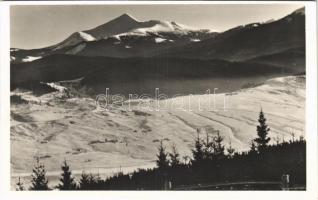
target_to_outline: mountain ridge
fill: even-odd
[[[126,57],[151,57],[155,56],[164,57],[189,57],[203,59],[222,59],[236,61],[253,59],[258,57],[286,51],[290,48],[300,48],[306,46],[304,41],[305,35],[304,27],[305,25],[305,11],[303,7],[294,11],[290,14],[280,19],[263,23],[254,23],[238,26],[221,33],[211,32],[205,29],[197,29],[185,26],[175,22],[168,22],[156,20],[140,21],[126,13],[97,27],[87,30],[76,32],[61,42],[55,45],[41,49],[27,50],[11,49],[11,63],[27,62],[31,61],[35,58],[40,59],[48,55],[55,54],[71,54],[85,56],[99,56],[125,58]]]
[[[203,42],[190,45],[186,44],[184,47],[172,49],[159,56],[184,57],[190,57],[204,59],[225,59],[234,61],[247,60],[257,57],[287,50],[291,48],[305,47],[305,23],[304,8],[301,8],[280,19],[267,23],[252,23],[235,27],[224,32],[211,39],[209,38]]]
[[[23,56],[29,62],[11,62],[11,88],[22,87],[28,87],[39,84],[39,82],[52,82],[75,79],[83,76],[83,85],[89,87],[98,92],[106,85],[109,84],[114,87],[120,86],[119,92],[128,86],[123,84],[130,81],[130,86],[135,86],[131,90],[143,88],[145,83],[152,87],[157,87],[171,81],[171,88],[182,89],[182,81],[202,79],[228,80],[228,84],[223,84],[218,88],[230,86],[237,90],[244,80],[248,80],[253,84],[258,84],[259,77],[268,78],[305,73],[305,17],[301,9],[278,20],[267,23],[253,23],[237,27],[216,35],[199,31],[187,31],[186,34],[171,32],[158,31],[152,27],[150,32],[148,27],[146,32],[143,28],[136,29],[128,34],[121,34],[97,40],[94,36],[90,37],[87,32],[77,33],[76,37],[84,38],[88,41],[83,41],[78,44],[71,40],[66,41],[66,46],[51,53],[51,48],[44,49],[44,53],[37,49],[36,54],[31,56],[24,52]],[[140,22],[125,15],[120,17],[119,21],[138,23]],[[172,31],[176,27],[181,27],[176,23],[161,23]],[[11,56],[22,52],[11,49]],[[146,22],[158,25],[158,21],[152,20]],[[149,85],[149,80],[155,81]]]
[[[38,57],[44,57],[51,54],[55,54],[71,52],[76,52],[84,46],[91,45],[88,43],[98,41],[104,44],[104,40],[112,40],[113,38],[117,39],[131,37],[131,40],[135,40],[137,36],[141,43],[148,43],[141,48],[147,48],[147,45],[151,39],[152,45],[144,51],[146,52],[152,49],[159,49],[163,46],[169,47],[172,46],[178,46],[179,44],[198,41],[208,37],[212,37],[217,34],[215,32],[211,32],[207,29],[198,29],[186,26],[176,22],[171,22],[156,20],[140,21],[128,14],[124,14],[116,18],[94,28],[87,30],[75,32],[61,42],[51,46],[38,49],[24,50],[16,49],[18,48],[11,49],[11,61],[14,63],[25,62],[27,56]],[[119,51],[115,57],[121,57],[121,55],[126,53]],[[160,42],[167,45],[155,46],[155,44]],[[116,45],[112,45],[110,48],[116,49]],[[78,50],[69,51],[72,47]],[[125,43],[124,48],[131,45]],[[81,47],[76,47],[76,45],[81,45]],[[96,52],[101,53],[98,49]],[[110,56],[109,54],[104,56]]]

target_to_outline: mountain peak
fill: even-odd
[[[99,26],[89,30],[85,31],[85,33],[87,33],[97,39],[100,39],[108,37],[122,33],[127,32],[139,26],[141,22],[140,22],[129,14],[125,13],[118,17]]]
[[[116,18],[114,19],[116,20],[120,20],[118,19],[122,20],[126,20],[130,21],[139,22],[138,20],[131,15],[127,13],[125,13],[120,16]]]

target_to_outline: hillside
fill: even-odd
[[[247,84],[257,84],[269,78],[303,73],[304,69],[296,67],[290,68],[253,62],[230,62],[222,60],[205,60],[173,58],[139,58],[123,59],[100,57],[90,57],[66,55],[53,55],[30,63],[14,64],[11,67],[11,90],[18,88],[34,89],[42,82],[55,82],[83,78],[81,84],[91,90],[91,95],[99,94],[104,92],[106,88],[110,88],[114,93],[119,93],[127,96],[132,93],[143,94],[141,93],[154,94],[154,88],[160,88],[160,90],[170,96],[177,94],[198,94],[203,93],[208,89],[219,88],[219,92],[223,92],[234,91],[241,88]]]
[[[271,128],[270,135],[272,142],[286,140],[292,138],[292,132],[297,137],[304,135],[305,113],[305,77],[288,77],[272,79],[257,87],[230,93],[216,94],[216,105],[217,111],[210,111],[213,106],[209,105],[209,99],[214,99],[213,95],[197,95],[191,96],[191,112],[178,110],[183,99],[183,108],[189,111],[188,96],[174,98],[167,101],[168,108],[161,111],[153,111],[158,106],[155,101],[145,101],[141,104],[131,102],[131,110],[128,109],[128,102],[123,106],[116,106],[107,111],[96,108],[95,100],[87,98],[75,98],[59,100],[57,92],[35,97],[31,92],[15,90],[12,94],[21,96],[28,104],[11,102],[11,158],[12,176],[26,175],[32,170],[34,157],[38,155],[44,163],[50,175],[57,176],[60,162],[67,159],[75,173],[81,173],[82,170],[109,174],[122,168],[122,170],[127,171],[140,167],[149,167],[153,166],[159,140],[163,140],[169,149],[174,142],[182,156],[191,154],[190,149],[196,136],[196,128],[204,128],[210,131],[219,130],[224,139],[224,144],[228,145],[230,141],[236,150],[245,150],[249,148],[250,140],[256,136],[255,128],[259,111],[261,106],[267,117],[268,123]],[[224,97],[226,97],[226,111],[224,111]],[[166,103],[162,101],[158,104],[163,107]],[[199,101],[201,102],[200,111],[198,109]]]
[[[184,57],[189,58],[214,59],[224,59],[234,61],[241,61],[267,55],[276,54],[295,48],[303,48],[301,52],[304,52],[305,42],[305,14],[304,7],[281,19],[267,23],[255,23],[239,26],[224,32],[211,39],[207,39],[202,42],[185,46],[180,48],[174,48],[160,56]]]

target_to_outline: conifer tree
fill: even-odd
[[[79,183],[79,189],[84,190],[88,190],[90,187],[91,178],[89,174],[86,174],[83,170]]]
[[[255,141],[257,146],[257,150],[260,152],[264,150],[267,146],[268,142],[270,141],[270,137],[268,137],[268,133],[270,130],[270,129],[266,123],[266,119],[262,110],[261,109],[259,116],[259,120],[258,118],[259,125],[257,127],[257,133],[258,137],[253,141]]]
[[[180,164],[180,160],[179,158],[180,154],[178,152],[175,144],[173,144],[172,147],[172,153],[169,154],[171,161],[171,166],[174,167],[179,165]]]
[[[195,141],[194,149],[192,150],[193,158],[192,162],[195,163],[199,163],[203,161],[204,157],[204,151],[202,142],[200,138],[199,131],[197,131],[197,137]]]
[[[159,152],[157,156],[157,162],[156,160],[157,166],[160,170],[164,170],[168,168],[169,166],[168,154],[167,154],[164,145],[163,147],[163,143],[161,140],[160,143],[158,150]]]
[[[48,181],[46,177],[46,173],[45,169],[44,164],[40,163],[39,158],[37,158],[36,161],[36,163],[33,169],[33,173],[31,176],[32,180],[31,181],[31,185],[30,190],[49,190],[48,183]]]
[[[21,178],[19,176],[18,181],[16,184],[16,191],[24,191],[25,190],[22,180],[21,182]]]
[[[70,168],[65,160],[63,163],[62,167],[61,165],[62,173],[60,179],[60,183],[57,187],[58,189],[63,190],[75,190],[76,188],[76,184],[72,175]]]
[[[220,136],[219,132],[218,130],[217,135],[218,136],[214,137],[214,156],[218,159],[220,159],[224,157],[224,152],[225,148],[223,144],[222,145],[223,139],[224,138]]]

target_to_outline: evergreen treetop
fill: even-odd
[[[173,144],[172,147],[172,153],[169,153],[169,154],[171,161],[171,166],[174,167],[179,165],[180,163],[180,158],[179,160],[180,154],[178,152],[175,144]]]
[[[263,109],[261,109],[258,120],[259,124],[257,127],[257,135],[258,137],[253,140],[256,142],[258,152],[259,151],[261,151],[265,149],[270,140],[270,137],[268,137],[268,132],[269,134],[270,129],[266,123],[266,119],[262,110]]]
[[[197,162],[199,163],[203,161],[205,152],[204,154],[203,144],[200,138],[199,131],[198,129],[197,132],[197,137],[195,141],[194,149],[192,149],[193,158],[192,162],[194,163]]]
[[[21,182],[21,178],[19,176],[18,181],[16,184],[16,191],[24,191],[25,190],[22,180]]]
[[[66,161],[65,159],[61,167],[62,171],[60,179],[60,183],[57,187],[58,189],[63,190],[75,190],[76,188],[76,184],[73,177],[72,178],[72,173],[69,166]]]
[[[166,151],[162,141],[160,141],[160,144],[158,149],[159,153],[158,152],[156,163],[157,163],[157,167],[161,170],[166,170],[169,166],[168,153]]]
[[[37,158],[36,161],[36,163],[33,169],[33,173],[31,176],[32,180],[31,181],[31,187],[28,189],[33,190],[49,190],[48,183],[48,181],[46,177],[46,173],[45,169],[44,164],[40,163],[39,158]]]

